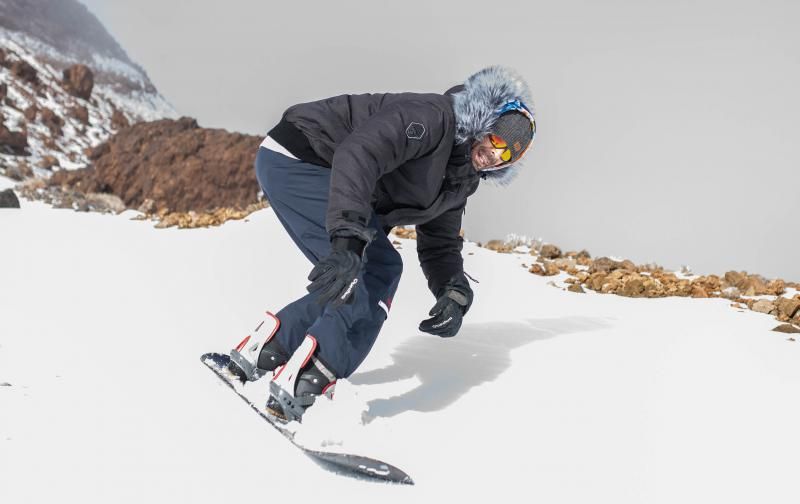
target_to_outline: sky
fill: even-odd
[[[731,269],[800,281],[798,217],[800,213],[800,93],[800,30],[800,4],[788,1],[569,1],[441,2],[286,2],[186,0],[83,0],[182,115],[196,116],[200,124],[264,136],[289,105],[346,93],[383,92],[441,92],[492,63],[511,66],[523,74],[532,88],[537,116],[537,141],[512,188],[481,187],[468,203],[464,226],[467,238],[482,241],[514,234],[537,237],[568,250],[586,248],[595,256],[609,255],[676,268],[688,264],[695,272],[720,274]]]

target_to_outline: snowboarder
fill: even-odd
[[[255,380],[273,371],[267,410],[286,420],[298,420],[319,395],[331,396],[337,379],[350,376],[367,356],[390,310],[403,268],[400,256],[387,236],[395,225],[416,225],[418,259],[436,303],[418,329],[444,338],[456,335],[473,301],[473,292],[463,270],[461,224],[468,196],[473,195],[482,179],[504,186],[516,176],[520,161],[532,145],[536,130],[529,87],[514,70],[500,66],[486,67],[444,93],[399,93],[342,95],[289,107],[259,147],[255,164],[257,179],[274,212],[295,243],[314,266],[309,275],[308,293],[268,317],[231,352],[230,370],[243,381]]]

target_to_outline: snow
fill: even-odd
[[[315,495],[331,502],[477,501],[515,496],[531,502],[798,502],[798,489],[800,346],[786,335],[769,331],[777,322],[770,316],[730,308],[728,299],[635,299],[595,293],[575,294],[548,285],[550,279],[526,273],[517,254],[500,254],[465,242],[465,270],[477,280],[475,302],[458,336],[444,340],[416,330],[434,302],[418,266],[414,241],[399,238],[405,273],[387,321],[372,353],[354,376],[338,383],[334,401],[321,400],[309,411],[297,438],[326,448],[380,457],[408,472],[417,485],[410,487],[371,483],[327,473],[272,431],[199,362],[200,353],[228,350],[255,326],[265,310],[275,311],[304,292],[309,267],[269,208],[214,229],[154,229],[152,223],[132,220],[135,211],[116,216],[53,209],[41,203],[21,200],[21,210],[1,210],[0,371],[0,388],[0,502],[241,502],[260,498],[286,501]],[[252,384],[252,394],[266,396],[266,382]]]

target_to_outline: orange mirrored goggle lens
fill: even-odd
[[[500,156],[503,161],[506,162],[510,160],[512,156],[512,154],[508,146],[507,142],[500,137],[493,134],[489,134],[489,139],[493,147],[498,148],[504,149]]]

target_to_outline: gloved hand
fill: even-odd
[[[333,252],[321,260],[312,270],[308,277],[311,282],[307,287],[308,292],[320,291],[317,302],[323,306],[329,302],[335,307],[353,302],[355,293],[359,280],[358,276],[365,261],[363,253],[366,244],[363,240],[353,237],[334,236],[331,240]]]
[[[473,297],[472,291],[463,275],[457,275],[443,287],[436,303],[429,313],[432,317],[421,322],[418,330],[442,337],[451,337],[457,334],[462,324],[463,318],[471,305]]]

